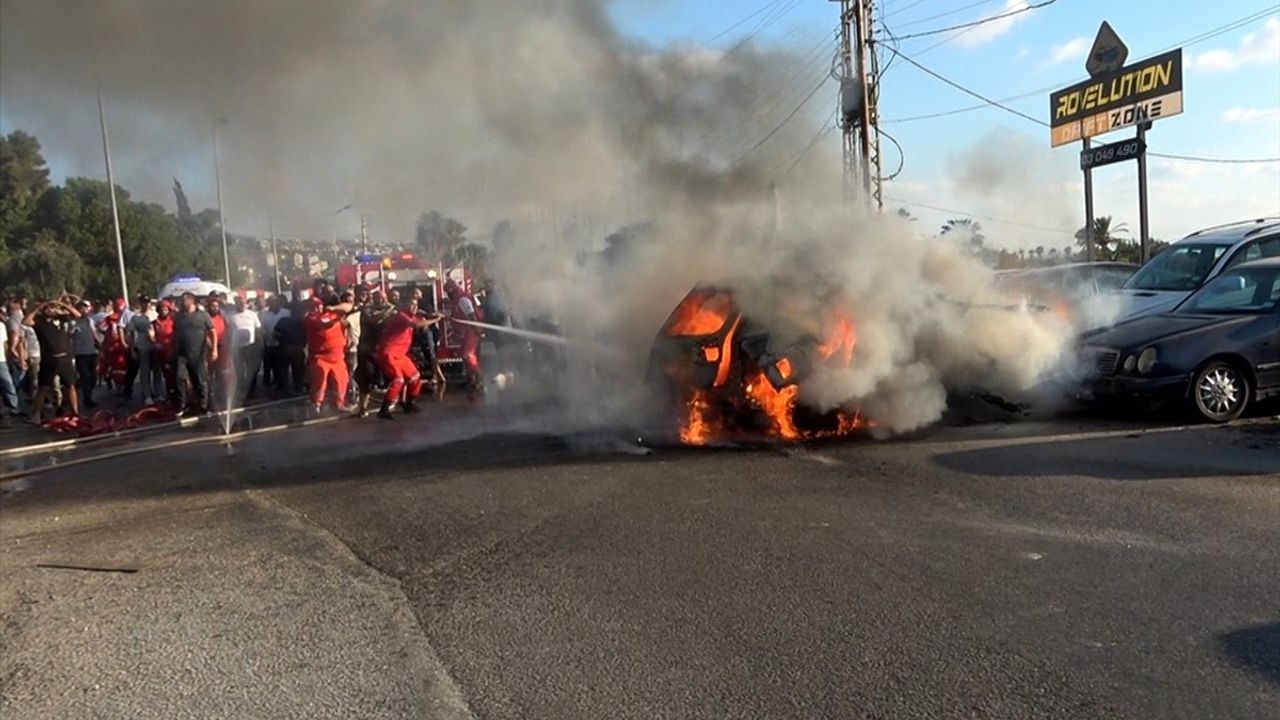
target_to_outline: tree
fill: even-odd
[[[54,298],[65,292],[81,293],[85,285],[85,263],[77,254],[65,245],[58,242],[47,233],[42,232],[27,246],[13,253],[0,264],[0,285],[7,293],[36,298]]]
[[[119,270],[107,183],[85,178],[68,178],[64,187],[53,188],[44,194],[34,218],[44,237],[66,247],[84,262],[82,291],[92,296],[103,297],[119,295]],[[222,277],[220,246],[216,259],[184,235],[177,219],[166,213],[160,205],[133,201],[125,190],[117,188],[120,228],[126,269],[131,292],[153,294],[176,272],[198,272],[207,277]]]
[[[487,275],[487,266],[489,261],[490,251],[488,247],[474,243],[467,243],[454,250],[452,254],[453,264],[467,267],[473,278],[484,279]]]
[[[515,241],[515,231],[510,221],[504,220],[494,226],[492,234],[492,242],[494,251],[498,253],[504,252],[510,249]]]
[[[175,268],[207,278],[221,278],[225,273],[222,259],[220,217],[217,209],[209,208],[193,214],[182,184],[175,177],[174,182],[175,199],[178,212],[175,220],[183,245],[183,257]],[[229,285],[236,287],[243,279],[237,267],[233,264],[231,271],[233,276]],[[237,239],[228,234],[228,246],[234,246]]]
[[[0,285],[35,295],[51,295],[66,291],[100,297],[119,295],[119,265],[107,183],[87,178],[68,178],[62,186],[51,186],[38,140],[20,130],[0,138]],[[133,201],[123,188],[116,187],[121,241],[131,292],[154,293],[174,274],[194,272],[209,278],[222,278],[223,268],[218,213],[212,209],[193,214],[180,182],[173,180],[178,209],[177,218],[158,205]],[[236,287],[239,279],[233,276],[228,282]]]
[[[40,145],[36,137],[16,129],[7,136],[0,136],[0,255],[13,246],[18,234],[27,232],[30,217],[40,197],[49,187],[49,171],[42,155]]]
[[[179,180],[175,177],[173,180],[173,187],[177,211],[177,216],[179,220],[189,219],[192,215],[189,201]]]
[[[437,211],[430,211],[421,216],[416,224],[415,239],[418,248],[430,260],[442,262],[453,257],[453,251],[466,243],[466,226],[454,219],[443,215]]]
[[[941,229],[941,235],[954,237],[968,244],[975,252],[981,250],[985,244],[985,236],[979,223],[969,218],[953,219],[948,219]]]
[[[1129,231],[1126,223],[1113,223],[1112,215],[1093,218],[1093,240],[1096,257],[1114,260],[1118,259],[1123,253]],[[1087,253],[1087,245],[1088,239],[1085,226],[1075,232],[1076,244]]]

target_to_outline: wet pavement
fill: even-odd
[[[49,471],[0,485],[0,611],[0,713],[14,717],[313,717],[652,718],[656,717],[1119,718],[1271,717],[1280,715],[1279,588],[1280,421],[1264,416],[1228,427],[1104,419],[1078,414],[994,422],[976,405],[957,423],[888,442],[862,436],[806,445],[686,449],[638,438],[633,430],[577,428],[555,407],[470,403],[456,396],[422,414],[389,422],[337,419],[214,443],[165,448]],[[308,422],[283,409],[244,423]]]

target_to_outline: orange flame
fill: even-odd
[[[688,414],[685,422],[680,431],[681,442],[687,445],[706,445],[714,435],[713,422],[711,416],[711,407],[704,391],[696,391],[688,403]]]
[[[824,324],[825,334],[824,342],[817,347],[817,353],[822,360],[830,360],[834,355],[844,367],[852,363],[853,355],[857,342],[857,337],[854,322],[848,312],[842,309],[832,309]]]
[[[797,427],[795,413],[799,386],[792,384],[778,391],[769,381],[762,369],[746,367],[740,385],[735,385],[749,405],[763,414],[770,422],[766,435],[788,441],[842,436],[871,425],[856,411],[838,411],[834,426],[822,430],[804,431]],[[732,312],[732,296],[725,292],[708,291],[692,294],[675,310],[664,331],[667,336],[697,336],[715,334],[723,329]],[[843,307],[845,303],[833,303],[822,319],[823,336],[815,354],[821,363],[846,367],[852,364],[857,341],[856,329],[851,313]],[[729,418],[721,417],[712,406],[709,391],[697,390],[689,398],[679,436],[686,445],[705,445],[729,431]],[[707,362],[720,362],[713,386],[717,392],[735,392],[726,387],[734,354],[739,317],[733,327],[729,329],[720,347],[703,346],[700,350]],[[794,371],[791,358],[783,357],[777,361],[776,369],[784,379],[790,379]]]
[[[709,335],[715,333],[725,326],[733,307],[732,295],[722,292],[708,291],[690,294],[677,306],[667,323],[665,334],[672,337]]]
[[[775,389],[762,372],[758,371],[747,380],[745,388],[748,395],[771,421],[771,434],[789,440],[799,439],[801,435],[794,423],[793,414],[798,386],[791,385],[779,390]]]
[[[867,427],[874,427],[874,424],[862,418],[859,410],[847,411],[842,410],[837,413],[837,427],[831,430],[820,431],[807,435],[808,438],[823,438],[838,437],[850,434],[856,430]]]

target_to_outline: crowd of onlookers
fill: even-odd
[[[75,415],[113,400],[112,406],[140,401],[143,405],[171,401],[185,409],[187,394],[178,390],[193,384],[201,401],[197,409],[206,411],[214,382],[221,386],[231,379],[225,375],[232,367],[247,371],[251,357],[234,366],[228,361],[242,342],[247,354],[266,341],[262,328],[272,326],[286,311],[275,298],[259,308],[256,302],[212,296],[154,300],[142,295],[128,303],[122,299],[100,302],[68,295],[42,302],[21,298],[8,300],[0,338],[4,343],[4,356],[0,365],[0,390],[6,412],[13,416],[27,415],[37,424],[50,412]],[[255,382],[243,386],[242,396],[257,391],[257,370],[251,375]]]
[[[288,305],[280,295],[248,299],[216,295],[198,298],[190,294],[155,301],[145,296],[99,303],[67,294],[47,302],[16,298],[7,301],[0,339],[4,349],[0,370],[0,389],[5,411],[13,417],[26,416],[38,424],[51,415],[78,415],[109,401],[114,407],[133,402],[170,404],[179,413],[207,413],[216,407],[235,407],[256,396],[288,397],[309,394],[314,410],[320,410],[331,387],[337,408],[366,410],[374,384],[396,388],[389,402],[411,405],[412,397],[402,388],[416,388],[416,383],[443,384],[444,376],[435,360],[437,309],[477,320],[475,300],[454,287],[441,309],[424,300],[421,290],[379,292],[355,286],[340,293],[325,281],[317,281],[305,299]],[[472,341],[479,332],[463,329],[464,357],[471,379],[479,383],[478,356]],[[384,324],[398,339],[382,342]],[[424,378],[418,378],[417,365],[428,368]]]

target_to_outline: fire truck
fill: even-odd
[[[361,285],[367,288],[379,290],[386,294],[388,290],[397,289],[403,294],[417,288],[423,292],[422,310],[429,312],[441,311],[447,306],[444,285],[451,278],[467,293],[472,293],[472,276],[464,266],[446,268],[440,263],[434,263],[418,258],[411,252],[380,256],[367,254],[357,256],[352,263],[340,265],[337,269],[336,281],[338,287]],[[461,350],[462,346],[460,328],[447,319],[437,325],[435,335],[437,361],[451,383],[465,378]]]

